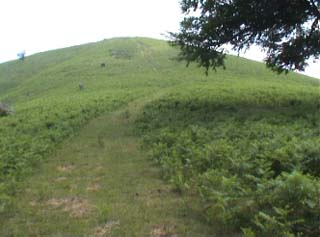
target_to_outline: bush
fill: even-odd
[[[196,196],[202,207],[208,221],[229,231],[239,232],[248,237],[267,237],[271,236],[282,237],[314,237],[320,235],[320,202],[319,158],[320,154],[320,141],[318,132],[319,122],[314,119],[319,116],[317,109],[317,94],[286,91],[279,95],[272,95],[267,89],[258,93],[263,100],[257,100],[256,92],[225,94],[219,90],[211,97],[203,91],[198,94],[188,92],[170,96],[147,105],[137,123],[138,130],[143,136],[144,145],[151,150],[151,155],[161,167],[163,175],[176,189]],[[288,101],[298,100],[301,102],[292,104],[288,107]]]
[[[0,103],[0,117],[8,116],[11,112],[9,108],[6,104],[2,103]]]

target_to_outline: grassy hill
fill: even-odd
[[[135,135],[143,138],[144,150],[150,152],[167,182],[184,195],[194,197],[200,208],[201,214],[217,233],[220,226],[229,226],[228,232],[242,232],[249,236],[273,236],[277,232],[281,236],[298,236],[299,231],[304,236],[315,236],[319,233],[318,222],[315,217],[320,209],[318,201],[319,195],[320,152],[319,127],[319,80],[293,73],[278,75],[267,70],[263,64],[237,57],[229,56],[226,63],[227,69],[211,72],[207,77],[203,70],[193,65],[186,68],[184,63],[175,61],[178,51],[163,41],[144,38],[117,38],[89,44],[41,53],[26,57],[24,61],[12,61],[0,65],[0,100],[12,107],[14,111],[10,116],[0,117],[0,211],[7,213],[14,203],[14,198],[24,186],[22,181],[34,173],[44,161],[49,162],[58,145],[70,137],[79,134],[82,127],[94,118],[127,106],[133,101],[140,100],[142,111],[138,110],[135,121]],[[81,91],[80,84],[84,87]]]

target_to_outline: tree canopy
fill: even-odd
[[[225,49],[222,47],[229,43],[235,51],[247,50],[251,45],[255,44],[261,47],[266,53],[265,61],[268,67],[280,73],[281,72],[291,70],[304,70],[307,65],[307,60],[310,58],[319,59],[320,53],[320,32],[319,27],[320,23],[320,0],[181,0],[181,6],[182,10],[185,15],[178,33],[171,33],[172,43],[181,47],[180,59],[187,60],[188,63],[194,61],[208,70],[209,68],[224,67]]]
[[[26,51],[24,50],[20,52],[17,54],[17,55],[20,61],[21,59],[23,61],[25,57]]]

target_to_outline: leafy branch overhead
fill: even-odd
[[[265,59],[267,66],[279,73],[290,70],[304,70],[307,65],[306,61],[310,58],[319,59],[320,53],[320,0],[204,0],[181,0],[181,7],[185,17],[181,24],[180,32],[171,34],[173,44],[178,45],[181,49],[180,59],[186,60],[188,63],[195,61],[201,66],[207,69],[224,66],[225,51],[222,47],[226,44],[231,44],[234,50],[238,51],[248,49],[253,43],[263,48],[267,55]]]

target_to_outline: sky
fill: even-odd
[[[41,52],[59,48],[99,41],[110,38],[119,37],[131,37],[138,36],[162,39],[166,39],[164,35],[168,32],[177,32],[179,29],[179,23],[183,17],[180,9],[179,0],[64,0],[0,0],[0,63],[11,60],[17,59],[17,54],[25,49],[26,56]],[[245,54],[239,55],[255,60],[263,61],[264,56],[257,47],[254,47]],[[320,79],[320,60],[316,63],[313,63],[307,68],[305,73]]]

